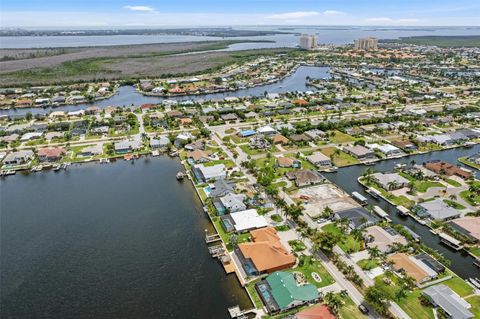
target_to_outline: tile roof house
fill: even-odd
[[[300,163],[298,160],[288,157],[281,156],[277,158],[277,163],[279,167],[285,168],[296,167],[300,167]]]
[[[256,288],[264,293],[260,294],[270,313],[273,313],[290,309],[309,303],[316,302],[320,296],[318,291],[314,285],[310,284],[299,285],[296,280],[295,275],[289,272],[278,271],[268,276],[264,281],[257,284]],[[266,297],[268,294],[272,299]]]
[[[332,311],[327,305],[323,304],[318,304],[311,307],[305,309],[297,313],[294,318],[297,319],[334,319],[336,318]]]
[[[448,318],[457,319],[469,319],[475,317],[469,310],[471,305],[463,299],[451,289],[447,286],[443,284],[427,287],[422,293],[434,306],[439,307],[445,312],[447,313]]]
[[[382,252],[386,253],[390,252],[396,243],[403,245],[407,245],[407,240],[401,235],[397,233],[391,228],[388,231],[381,227],[377,226],[373,226],[366,229],[366,247],[376,247]]]
[[[301,170],[296,170],[288,172],[286,175],[287,178],[291,180],[295,180],[295,184],[299,187],[313,185],[321,183],[325,181],[325,178],[321,174],[317,172],[312,170],[308,170],[300,169]]]
[[[191,152],[187,152],[187,158],[194,163],[204,163],[210,161],[210,158],[208,152],[201,150],[198,149]]]
[[[389,261],[393,262],[393,268],[397,271],[405,272],[409,276],[413,278],[418,284],[431,280],[432,276],[423,268],[415,262],[414,258],[404,253],[397,253],[388,257]]]
[[[464,217],[455,219],[448,224],[455,230],[459,232],[464,235],[476,241],[480,241],[480,217]]]
[[[448,176],[450,176],[454,175],[460,177],[464,179],[468,179],[472,177],[472,173],[453,164],[441,161],[432,161],[424,163],[425,168],[426,168],[438,174],[444,174]]]
[[[245,268],[248,268],[247,272],[252,275],[254,274],[271,273],[275,271],[290,268],[296,263],[296,259],[281,243],[280,238],[277,234],[276,230],[272,227],[267,227],[250,231],[252,242],[239,243],[238,248],[238,255],[244,262]]]
[[[280,134],[277,134],[272,137],[272,143],[275,144],[286,144],[290,143],[290,140],[289,140],[284,136]]]
[[[56,161],[61,159],[65,153],[66,152],[64,148],[58,147],[45,147],[47,148],[42,148],[38,149],[37,155],[38,155],[40,161]]]

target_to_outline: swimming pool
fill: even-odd
[[[206,186],[208,187],[204,187],[203,190],[207,197],[210,197],[210,192],[211,194],[212,190],[210,186]]]
[[[227,218],[223,218],[222,221],[223,226],[226,232],[229,232],[234,230],[234,227],[231,221]]]

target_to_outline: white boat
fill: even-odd
[[[16,171],[14,170],[2,170],[4,171],[0,171],[0,176],[2,176],[15,175],[16,173]]]
[[[183,180],[185,176],[186,175],[182,172],[177,172],[176,177],[177,180]]]
[[[59,171],[61,169],[61,165],[60,164],[57,164],[53,165],[53,170],[55,171]]]
[[[105,164],[110,162],[111,161],[107,158],[102,158],[99,160],[100,164]]]

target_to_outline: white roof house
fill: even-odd
[[[204,164],[195,164],[192,169],[197,178],[204,181],[208,181],[208,180],[221,178],[226,176],[225,166],[224,164],[220,164],[209,166],[204,166]]]
[[[267,135],[272,134],[274,134],[278,132],[270,126],[264,126],[257,129],[257,131],[258,133]]]
[[[372,149],[378,149],[378,150],[386,155],[391,155],[400,154],[402,153],[400,149],[390,144],[379,144],[373,143],[375,144],[366,144],[367,148]]]
[[[262,228],[268,226],[268,223],[264,216],[260,216],[257,212],[255,208],[246,210],[230,214],[231,217],[234,223],[234,227],[237,232],[242,232],[254,229]]]

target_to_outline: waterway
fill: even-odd
[[[264,40],[273,42],[243,43],[235,44],[224,50],[240,50],[266,48],[289,47],[295,47],[299,42],[298,34],[305,33],[317,35],[318,43],[325,44],[343,44],[352,43],[355,39],[363,37],[376,37],[380,39],[393,39],[410,36],[442,35],[446,36],[453,35],[480,35],[480,28],[476,27],[382,27],[360,26],[285,26],[281,27],[275,26],[240,26],[232,28],[243,30],[278,31],[289,33],[263,36],[235,37],[226,37],[226,38],[206,36],[178,35],[123,35],[101,36],[34,36],[0,37],[0,48],[37,48],[60,47],[102,46],[148,44],[153,43],[164,43],[210,41],[215,41],[228,39],[241,40]]]
[[[330,77],[329,71],[330,67],[299,66],[294,73],[275,83],[257,86],[224,93],[215,93],[200,95],[190,95],[164,98],[166,97],[145,96],[141,94],[132,86],[126,86],[120,87],[115,95],[110,98],[90,103],[86,103],[73,105],[66,105],[53,108],[28,108],[0,110],[0,114],[6,114],[10,115],[17,114],[24,114],[28,112],[35,114],[47,113],[53,110],[64,111],[72,111],[81,110],[93,105],[103,108],[110,106],[131,107],[132,105],[137,106],[148,103],[159,103],[167,99],[181,101],[185,101],[189,100],[198,101],[235,96],[235,97],[256,96],[263,96],[265,92],[272,93],[283,93],[297,91],[315,91],[316,89],[311,86],[307,86],[306,77],[308,76],[313,79],[324,79]]]
[[[251,307],[250,301],[234,275],[226,275],[220,263],[209,256],[204,239],[204,229],[211,227],[190,182],[176,182],[175,173],[182,168],[178,162],[166,157],[139,159],[134,163],[122,161],[106,165],[91,164],[73,165],[65,171],[36,173],[28,175],[19,174],[0,181],[1,269],[1,296],[0,303],[2,318],[228,318],[227,307],[237,305],[247,308]]]
[[[460,276],[465,279],[471,277],[479,277],[479,270],[473,264],[474,258],[463,251],[458,252],[449,248],[441,243],[438,236],[431,233],[429,228],[416,222],[413,218],[399,215],[397,209],[392,205],[382,199],[376,199],[365,192],[365,188],[357,182],[357,178],[363,174],[368,167],[378,172],[392,171],[397,163],[409,164],[413,160],[418,164],[432,160],[441,160],[465,167],[462,163],[457,162],[457,158],[477,154],[480,150],[480,145],[477,145],[472,148],[460,148],[441,151],[426,154],[414,155],[398,159],[393,159],[382,161],[372,166],[359,165],[342,168],[335,173],[326,173],[325,175],[329,180],[337,185],[350,194],[355,191],[359,192],[368,199],[370,204],[377,205],[388,212],[394,224],[402,224],[410,228],[421,237],[421,241],[428,246],[438,251],[451,261],[451,269]],[[467,168],[475,171],[478,179],[479,172],[471,168]]]

